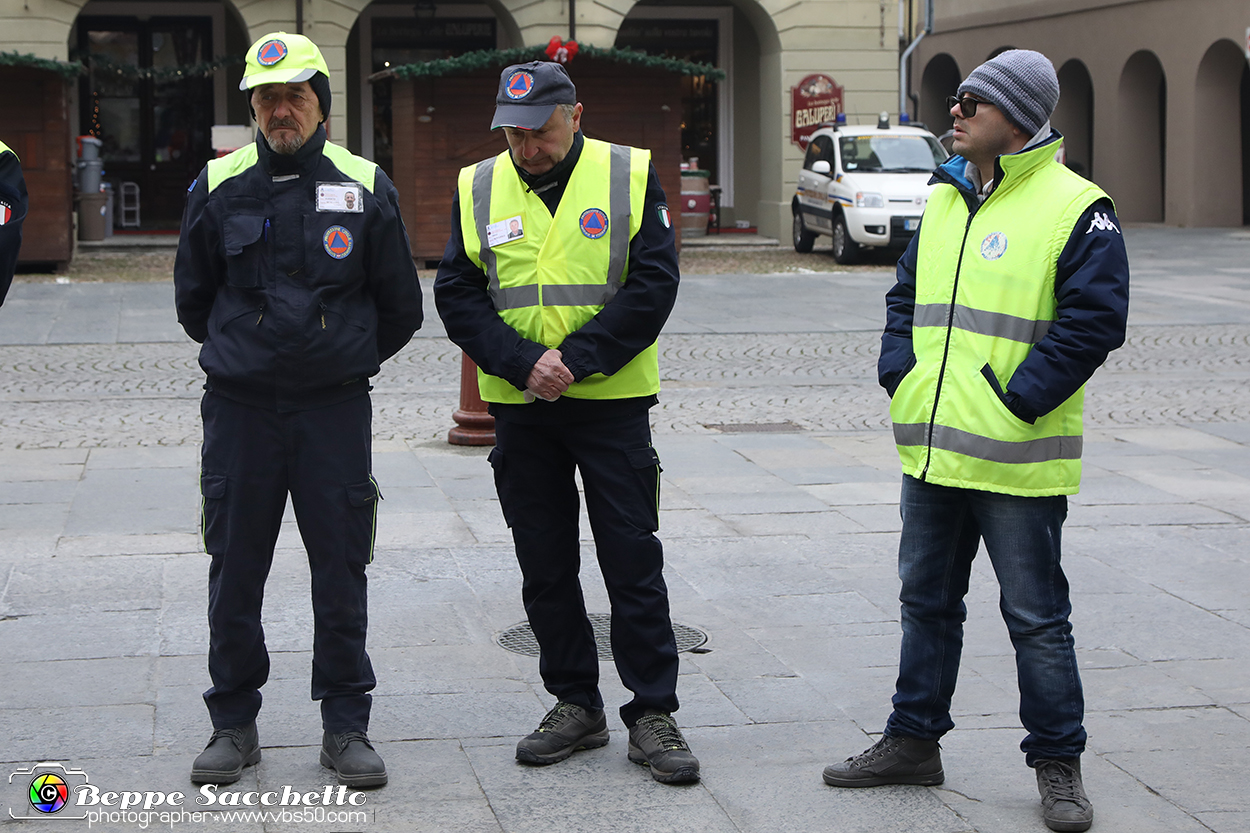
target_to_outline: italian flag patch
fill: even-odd
[[[666,229],[671,228],[671,215],[668,206],[665,204],[659,204],[657,207],[657,213],[660,221]]]

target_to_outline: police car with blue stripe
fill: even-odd
[[[809,142],[792,203],[794,250],[803,253],[810,252],[818,234],[831,235],[834,259],[841,264],[854,263],[863,247],[904,248],[914,235],[933,187],[928,184],[933,170],[949,156],[936,137],[923,127],[904,124],[891,127],[887,113],[882,114],[876,126],[845,125],[845,116],[840,114],[836,123],[826,123],[815,132]]]

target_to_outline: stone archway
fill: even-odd
[[[946,104],[947,97],[955,95],[959,85],[963,78],[955,59],[947,53],[941,53],[933,57],[925,67],[921,80],[919,118],[934,135],[941,136],[953,126],[953,119]]]
[[[1247,60],[1240,48],[1230,40],[1221,40],[1210,46],[1199,65],[1194,90],[1195,119],[1193,174],[1189,182],[1192,193],[1190,200],[1193,207],[1191,223],[1196,226],[1238,226],[1243,224],[1243,159],[1241,117],[1242,98],[1241,87]]]
[[[1078,59],[1071,59],[1058,70],[1060,99],[1051,119],[1052,126],[1064,135],[1066,162],[1071,169],[1089,179],[1093,179],[1093,128],[1094,94],[1091,76],[1085,64]]]
[[[1142,50],[1131,56],[1122,70],[1117,93],[1117,108],[1119,116],[1119,171],[1114,196],[1120,218],[1132,222],[1160,222],[1165,219],[1164,204],[1165,195],[1167,86],[1163,68],[1157,56],[1149,50]]]

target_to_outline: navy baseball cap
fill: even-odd
[[[577,103],[576,89],[563,65],[546,61],[534,61],[505,68],[501,74],[496,100],[496,108],[491,128],[512,127],[527,130],[539,129],[549,120],[557,105],[564,104],[572,105]]]

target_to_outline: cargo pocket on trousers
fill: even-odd
[[[377,482],[372,479],[356,484],[351,484],[346,487],[347,495],[350,506],[349,516],[352,526],[350,540],[353,544],[362,541],[367,541],[367,546],[349,546],[348,551],[353,555],[362,556],[361,563],[369,564],[373,561],[376,536],[377,505],[382,498]]]
[[[492,448],[488,456],[488,461],[491,466],[502,515],[508,528],[513,528],[512,520],[509,511],[510,502],[504,478],[505,456],[497,446]]]
[[[211,555],[215,552],[219,553],[224,551],[224,541],[218,540],[222,537],[224,524],[221,516],[227,489],[227,477],[223,473],[201,472],[201,504],[200,523],[201,539],[205,552]]]
[[[626,450],[627,459],[639,483],[639,498],[629,504],[633,522],[643,529],[655,532],[659,527],[659,518],[658,511],[661,467],[658,454],[652,446]]]

